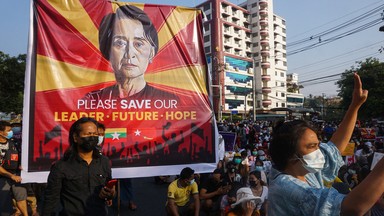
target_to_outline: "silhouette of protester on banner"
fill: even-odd
[[[85,99],[92,100],[122,99],[126,98],[133,99],[149,99],[156,98],[177,99],[178,97],[172,93],[160,89],[149,84],[145,80],[144,75],[148,66],[153,60],[158,51],[158,34],[152,22],[145,12],[135,6],[129,5],[123,5],[118,8],[115,13],[109,14],[102,19],[99,30],[99,42],[100,50],[105,59],[109,61],[114,73],[116,81],[114,85],[98,90],[86,94]]]

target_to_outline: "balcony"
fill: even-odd
[[[268,29],[264,28],[260,30],[260,35],[263,36],[269,36],[269,32]]]
[[[266,82],[271,80],[271,76],[269,75],[262,75],[262,81],[266,81]],[[264,93],[264,92],[263,91],[263,93]]]
[[[259,21],[260,25],[260,26],[264,27],[268,26],[268,20],[266,19],[262,19]]]
[[[261,65],[262,68],[265,69],[271,68],[270,67],[270,63],[268,62],[262,62]]]
[[[268,5],[268,1],[266,0],[259,0],[260,9],[261,8],[266,8]]]
[[[272,101],[269,99],[265,99],[262,101],[263,107],[267,107],[272,104]]]
[[[271,93],[272,91],[271,87],[262,87],[262,93],[267,94]]]
[[[260,41],[260,45],[263,46],[269,46],[269,40],[267,39],[261,39]]]
[[[259,11],[259,15],[262,17],[267,17],[268,15],[268,10],[266,9],[262,9]]]

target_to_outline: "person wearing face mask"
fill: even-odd
[[[20,169],[19,170],[21,156],[14,142],[11,138],[13,137],[13,132],[11,128],[11,123],[4,121],[0,121],[0,209],[1,213],[6,213],[7,209],[12,206],[11,193],[13,194],[13,197],[16,201],[16,205],[17,207],[23,215],[28,215],[27,210],[27,192],[26,188],[20,185],[22,179],[19,175]]]
[[[336,189],[324,187],[323,181],[332,182],[335,178],[340,168],[344,164],[340,152],[344,151],[351,138],[359,109],[366,100],[368,95],[368,91],[362,89],[362,84],[359,75],[355,74],[346,74],[346,76],[353,76],[354,80],[354,89],[352,95],[352,101],[342,121],[330,140],[326,143],[320,143],[317,135],[315,131],[307,121],[297,120],[286,122],[282,122],[274,127],[269,152],[273,162],[273,168],[270,174],[269,190],[268,201],[269,199],[268,214],[275,215],[363,215],[371,208],[384,192],[384,186],[383,182],[384,176],[384,159],[380,160],[370,174],[351,191],[347,195],[339,193]]]
[[[260,212],[260,215],[267,215],[268,197],[268,188],[265,184],[265,183],[261,178],[261,172],[257,171],[254,171],[250,173],[249,178],[249,185],[251,189],[254,196],[258,197],[262,198],[261,199],[260,203],[257,204],[256,209],[257,210]]]
[[[259,150],[258,153],[258,159],[262,161],[263,163],[263,171],[268,175],[271,169],[272,165],[271,161],[268,160],[264,151],[263,150]]]
[[[238,166],[239,165],[234,162],[235,161],[231,161],[226,164],[226,172],[223,177],[222,180],[222,184],[225,185],[230,185],[234,183],[235,182],[240,182],[241,180],[241,175],[237,173]]]
[[[105,132],[106,129],[104,124],[98,122],[97,126],[98,134],[98,142],[96,147],[100,154],[103,154],[103,148],[104,144]]]
[[[69,147],[64,154],[63,158],[53,164],[50,171],[45,192],[43,211],[43,215],[50,215],[55,211],[58,201],[61,200],[62,210],[59,215],[108,215],[106,203],[114,197],[115,193],[115,187],[109,188],[104,186],[111,178],[111,165],[108,158],[100,154],[96,147],[98,143],[97,121],[92,118],[84,117],[73,123],[69,131]]]
[[[179,178],[174,181],[169,185],[168,190],[166,208],[167,215],[173,216],[186,215],[193,215],[198,216],[200,209],[200,203],[198,187],[197,183],[195,181],[194,170],[189,167],[182,168]],[[191,196],[193,196],[193,203],[190,199]]]

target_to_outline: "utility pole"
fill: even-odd
[[[212,85],[210,86],[219,88],[219,101],[218,116],[218,121],[221,121],[222,119],[222,87],[219,83],[219,85]]]
[[[253,103],[253,122],[256,122],[256,69],[255,58],[251,59],[253,60],[253,79],[252,83]]]

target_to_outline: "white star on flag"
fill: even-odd
[[[120,134],[115,131],[112,135],[112,140],[116,140],[115,139],[119,140],[119,138]]]
[[[141,133],[142,132],[137,129],[134,133],[135,133],[135,136],[140,136]]]

